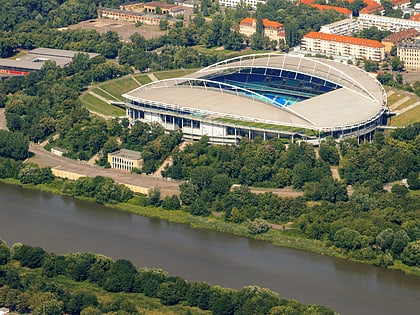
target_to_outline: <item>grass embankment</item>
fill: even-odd
[[[197,71],[197,69],[175,69],[177,70],[172,70],[156,72],[152,73],[160,80],[162,80],[166,79],[179,77],[193,73]]]
[[[109,104],[102,100],[90,94],[87,94],[83,97],[82,102],[83,104],[88,110],[102,115],[115,117],[124,115],[125,111],[122,109],[116,106]]]
[[[408,125],[412,124],[416,122],[420,122],[420,106],[417,106],[399,115],[395,116],[391,118],[390,125],[396,127],[404,127]]]
[[[145,197],[141,196],[136,196],[126,203],[112,204],[106,204],[106,206],[119,210],[132,213],[141,216],[160,219],[175,223],[188,225],[193,228],[197,228],[217,231],[218,232],[231,234],[268,242],[275,246],[292,248],[349,260],[352,261],[373,264],[373,261],[362,261],[355,258],[344,250],[327,246],[323,241],[308,239],[297,229],[281,230],[271,228],[267,233],[255,235],[249,233],[246,222],[239,224],[225,222],[222,217],[213,215],[209,217],[194,216],[187,212],[180,210],[165,210],[161,207],[143,206],[142,203]],[[53,182],[49,184],[31,185],[23,185],[18,180],[12,179],[0,179],[0,182],[18,185],[22,187],[60,195],[64,195],[61,190],[62,185],[65,179],[57,179]],[[393,269],[402,270],[404,273],[413,275],[420,276],[420,268],[412,267],[407,266],[396,260],[395,265],[388,268]],[[78,197],[72,196],[75,198],[87,201],[95,202],[94,198]]]

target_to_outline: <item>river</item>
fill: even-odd
[[[268,288],[279,293],[281,297],[292,298],[306,304],[320,304],[328,306],[341,314],[405,314],[420,314],[420,279],[399,272],[292,249],[275,247],[268,243],[206,230],[192,229],[187,226],[154,219],[146,218],[122,212],[96,204],[26,189],[17,186],[0,184],[0,238],[6,241],[9,246],[19,242],[34,246],[40,246],[55,253],[82,252],[101,253],[114,259],[123,258],[129,259],[138,267],[157,267],[192,281],[205,281],[211,284],[235,288],[253,284]]]

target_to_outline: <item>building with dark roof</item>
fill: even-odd
[[[15,59],[0,59],[0,75],[4,76],[13,75],[26,75],[32,71],[36,71],[41,69],[45,62],[49,60],[55,62],[58,66],[62,68],[70,64],[72,60],[77,53],[84,53],[88,55],[90,59],[100,56],[96,53],[90,53],[75,51],[57,49],[43,48],[37,48],[30,51],[26,56]]]
[[[391,51],[392,47],[396,45],[402,41],[405,40],[418,37],[420,34],[420,32],[413,28],[409,28],[411,29],[404,30],[391,34],[383,39],[382,42],[385,46],[385,52],[388,53]]]

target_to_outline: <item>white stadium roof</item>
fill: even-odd
[[[243,56],[223,61],[198,71],[185,77],[154,82],[145,85],[123,95],[128,100],[178,111],[194,113],[196,117],[205,116],[209,118],[227,118],[280,125],[301,127],[319,130],[335,130],[365,124],[381,116],[386,109],[386,94],[382,86],[375,79],[356,67],[324,59],[319,59],[283,54],[264,54]],[[254,68],[281,69],[305,74],[335,83],[344,87],[339,89],[295,103],[286,107],[273,106],[272,101],[253,92],[226,84],[217,82],[219,88],[210,87],[211,79],[205,79],[213,74],[236,71],[242,68]],[[243,91],[247,92],[248,96],[244,95]],[[223,89],[228,86],[230,90]],[[198,81],[202,86],[197,86]]]

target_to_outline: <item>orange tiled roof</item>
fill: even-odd
[[[420,14],[415,14],[417,15],[413,15],[411,18],[410,16],[410,20],[419,21],[420,21]]]
[[[391,2],[395,5],[400,5],[410,3],[410,0],[391,0]]]
[[[272,21],[268,19],[263,19],[263,21],[262,22],[264,27],[279,28],[283,26],[283,24],[275,21]]]
[[[249,25],[247,24],[252,25],[254,23],[256,23],[256,19],[255,18],[247,17],[248,18],[243,18],[245,19],[241,20],[240,25]]]
[[[326,5],[323,5],[311,3],[312,4],[307,4],[310,6],[318,9],[319,10],[333,10],[339,13],[347,15],[351,15],[352,13],[352,11],[346,8],[339,7]]]
[[[268,19],[263,19],[263,21],[262,22],[264,27],[269,28],[279,28],[283,26],[283,24],[275,21],[272,21]],[[241,20],[240,25],[252,25],[256,23],[257,19],[255,18],[248,17]]]
[[[333,34],[329,34],[317,32],[310,32],[303,37],[305,38],[310,38],[337,42],[348,43],[354,45],[365,46],[369,47],[378,48],[384,47],[384,45],[380,42],[379,41],[353,37]]]

